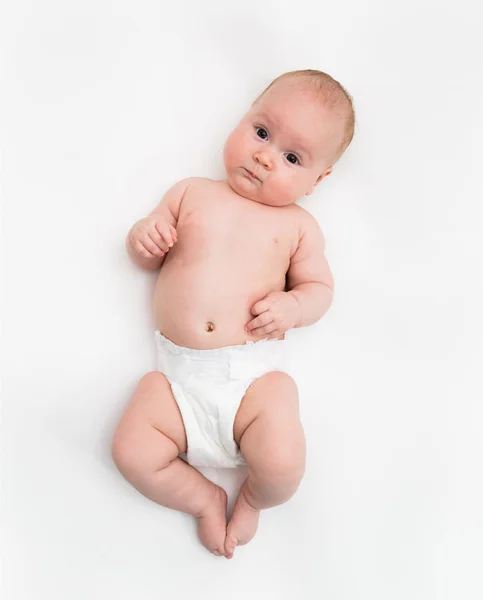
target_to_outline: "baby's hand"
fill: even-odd
[[[163,216],[158,214],[154,214],[146,217],[137,222],[130,231],[129,240],[133,249],[145,258],[163,257],[177,241],[177,233],[175,228],[169,224]]]
[[[295,298],[290,293],[279,291],[281,292],[272,292],[256,303],[251,309],[252,315],[258,315],[245,326],[246,331],[250,334],[257,336],[262,335],[269,339],[278,338],[290,329],[298,325],[301,319],[301,309],[299,304]]]

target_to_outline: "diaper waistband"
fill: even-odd
[[[234,345],[211,349],[196,349],[178,346],[170,340],[163,336],[161,332],[157,329],[155,336],[157,347],[172,355],[193,358],[205,359],[210,361],[219,359],[221,361],[225,360],[229,357],[236,355],[251,354],[261,349],[266,350],[274,351],[276,347],[283,348],[286,344],[286,340],[270,339],[263,339],[255,341],[248,341],[242,345]]]
[[[287,340],[265,339],[254,341],[248,341],[242,345],[234,345],[213,349],[195,349],[178,346],[164,336],[157,330],[155,336],[158,352],[167,358],[162,362],[167,366],[176,364],[177,371],[181,366],[180,362],[185,364],[192,371],[198,371],[202,372],[208,368],[217,365],[220,370],[228,369],[232,377],[236,378],[244,376],[253,371],[255,377],[259,371],[274,370],[284,370],[286,355],[285,351]]]

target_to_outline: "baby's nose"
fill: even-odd
[[[260,163],[267,168],[271,169],[273,165],[273,161],[269,153],[265,151],[260,151],[255,154],[255,160]]]

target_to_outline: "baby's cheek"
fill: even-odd
[[[224,153],[227,160],[231,161],[236,160],[241,149],[243,145],[243,139],[239,132],[235,129],[229,136],[226,141],[224,149]]]
[[[276,199],[276,203],[280,206],[284,206],[293,202],[294,194],[293,185],[291,181],[284,179],[283,181],[277,182],[276,188],[273,192],[273,194]]]
[[[224,146],[223,151],[223,159],[225,164],[228,165],[230,164],[232,159],[231,156],[231,151],[230,147],[229,140],[227,140]]]
[[[235,157],[235,151],[236,147],[234,143],[233,142],[233,137],[234,136],[230,135],[225,144],[223,154],[225,162],[225,163],[230,164],[234,161]]]

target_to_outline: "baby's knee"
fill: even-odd
[[[275,493],[280,495],[280,501],[286,501],[293,495],[299,486],[305,472],[305,460],[306,456],[304,439],[303,439],[294,444],[284,444],[269,450],[264,458],[259,465],[257,476]]]
[[[300,441],[299,443],[290,445],[282,445],[276,448],[271,449],[267,456],[265,469],[274,480],[287,481],[300,481],[305,471],[305,445]]]
[[[124,433],[120,427],[117,428],[111,443],[111,454],[113,461],[120,473],[126,477],[126,479],[131,480],[139,470],[140,466],[136,456],[135,449],[129,439]]]
[[[113,437],[111,444],[111,455],[114,463],[119,471],[128,481],[132,482],[148,475],[150,470],[152,470],[151,462],[148,458],[135,428],[129,427],[129,424],[121,422],[118,427]]]
[[[269,395],[277,398],[277,402],[281,399],[288,399],[293,404],[298,405],[298,389],[295,380],[287,373],[283,371],[272,371],[267,373],[260,378],[260,382],[263,380],[264,391],[263,389],[264,395]]]
[[[162,453],[155,453],[149,448],[143,446],[143,441],[132,439],[122,435],[115,435],[112,442],[111,449],[112,458],[117,468],[126,480],[136,487],[145,482],[151,480],[156,473],[166,468],[170,464],[171,460]]]

